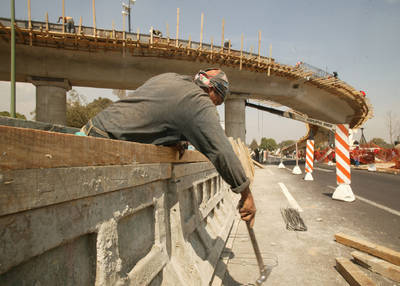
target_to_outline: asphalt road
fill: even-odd
[[[362,199],[363,198],[400,212],[400,175],[395,175],[376,172],[369,172],[365,170],[361,170],[351,169],[351,187],[354,194]],[[321,184],[325,184],[331,187],[336,187],[336,175],[334,166],[328,166],[324,164],[316,164],[313,173],[313,177],[315,181]]]
[[[330,198],[336,187],[335,167],[317,164],[313,173],[314,181],[304,181],[304,161],[299,164],[303,172],[302,176],[290,173],[294,166],[293,162],[285,162],[286,169],[278,169],[276,165],[267,165],[265,169],[257,169],[252,189],[258,211],[256,216],[255,231],[265,263],[274,268],[265,285],[322,285],[326,286],[349,285],[335,269],[335,257],[351,258],[352,249],[334,241],[334,234],[343,233],[400,251],[400,176],[356,170],[352,171],[352,189],[357,198],[354,202],[343,202]],[[232,241],[224,252],[225,257],[229,257],[227,264],[227,270],[222,284],[212,284],[229,286],[252,285],[259,274],[257,265],[244,223],[238,220],[238,227],[234,227],[230,237]],[[307,226],[307,231],[294,232],[286,229],[280,210],[294,204],[301,208],[301,215]],[[368,276],[382,286],[400,285],[368,270],[358,267]]]

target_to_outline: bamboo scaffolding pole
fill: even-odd
[[[179,11],[180,13],[179,8],[177,8],[177,17],[176,32],[176,42],[175,46],[178,47],[179,43]]]
[[[240,58],[240,65],[239,69],[242,70],[243,53],[244,35],[243,32],[241,35],[241,43]]]
[[[66,1],[62,0],[62,33],[65,33],[65,4],[64,2]]]
[[[92,0],[93,17],[93,34],[96,38],[97,33],[96,32],[96,19],[95,4],[95,0]]]
[[[204,17],[204,13],[201,13],[201,24],[200,39],[200,50],[202,49],[203,35],[203,31]]]

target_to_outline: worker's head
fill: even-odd
[[[205,70],[201,70],[195,75],[194,82],[200,87],[207,91],[211,99],[215,105],[219,105],[223,103],[225,99],[229,92],[229,83],[226,75],[221,69],[217,68],[210,68]]]

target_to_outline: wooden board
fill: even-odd
[[[400,266],[398,266],[380,259],[358,251],[355,251],[351,253],[357,263],[366,268],[372,271],[380,274],[397,282],[400,282]]]
[[[335,240],[340,243],[347,246],[357,249],[383,259],[396,265],[400,265],[400,252],[395,251],[391,249],[357,238],[345,234],[339,233],[335,235]]]
[[[336,267],[338,271],[351,286],[375,286],[376,284],[366,275],[354,264],[349,260],[345,258],[336,258]]]
[[[133,188],[142,185],[161,180],[167,180],[171,178],[171,164],[163,163],[164,164],[118,165],[108,166],[38,169],[15,170],[3,171],[0,172],[0,216],[42,207],[93,196],[101,195],[123,189]],[[201,163],[193,165],[203,165]]]
[[[94,166],[111,165],[127,165],[137,163],[177,163],[200,162],[208,161],[207,157],[196,151],[186,151],[180,160],[179,155],[175,148],[158,146],[124,141],[72,135],[29,129],[4,126],[0,126],[0,170],[9,170],[43,168],[68,167]]]

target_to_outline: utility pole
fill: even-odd
[[[16,95],[15,90],[16,92],[15,73],[15,21],[15,0],[11,0],[10,4],[11,8],[11,80],[10,78],[11,84],[11,98],[10,111],[11,117],[16,118]]]

